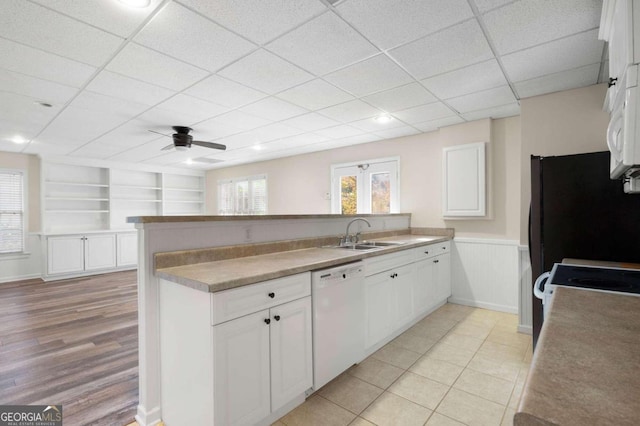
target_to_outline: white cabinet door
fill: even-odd
[[[390,276],[392,272],[388,271],[367,277],[365,278],[365,306],[366,328],[366,339],[365,337],[366,348],[370,348],[392,333],[393,321],[392,305],[393,290]]]
[[[270,414],[270,372],[269,323],[269,310],[264,310],[213,327],[214,371],[214,416],[216,425],[245,425],[254,424]]]
[[[425,259],[416,263],[416,278],[414,281],[414,292],[413,306],[416,316],[428,310],[433,307],[437,299],[436,292],[436,287],[434,273],[434,266],[433,259]]]
[[[116,266],[116,238],[115,234],[97,234],[95,235],[89,235],[84,237],[85,246],[84,269],[88,271],[91,270],[113,268]]]
[[[435,276],[437,292],[437,302],[441,301],[451,296],[451,277],[450,254],[446,253],[438,256],[433,260],[435,267]]]
[[[129,266],[133,266],[137,265],[138,259],[138,252],[137,233],[121,233],[117,235],[117,267]]]
[[[443,148],[443,217],[465,217],[486,216],[485,163],[485,142]]]
[[[71,236],[47,237],[47,274],[53,274],[80,272],[84,270],[84,236]]]
[[[270,313],[271,322],[270,326],[271,348],[271,408],[274,412],[288,403],[303,392],[312,387],[313,383],[312,350],[311,297],[301,299],[271,308]]]
[[[414,318],[414,311],[413,290],[415,278],[415,266],[412,264],[391,270],[391,283],[394,295],[393,299],[394,303],[393,321],[394,330],[399,328],[406,324]]]

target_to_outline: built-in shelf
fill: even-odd
[[[127,217],[138,216],[184,215],[204,215],[204,197],[205,179],[203,174],[154,172],[135,167],[131,169],[118,169],[96,166],[81,165],[73,163],[55,163],[42,161],[42,201],[44,232],[49,233],[92,230],[113,230],[132,229],[133,225],[127,222]]]

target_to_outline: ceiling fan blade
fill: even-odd
[[[161,149],[162,150],[169,150],[175,147],[174,144],[171,144]]]
[[[226,146],[225,145],[216,143],[199,141],[192,141],[191,143],[192,145],[196,145],[208,148],[216,149],[221,150],[226,150]]]
[[[165,134],[152,130],[148,130],[149,132],[157,134],[168,137],[172,137],[169,135]]]

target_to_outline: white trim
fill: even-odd
[[[516,246],[520,247],[519,241],[515,240],[502,240],[494,239],[472,238],[458,237],[454,237],[454,241],[457,242],[473,244],[486,244],[499,245],[512,246]]]
[[[517,330],[519,333],[532,335],[532,326],[518,325]]]
[[[19,173],[22,177],[22,251],[18,252],[12,252],[0,253],[2,260],[8,260],[12,258],[3,256],[18,256],[31,254],[29,252],[25,252],[27,243],[27,238],[28,232],[27,230],[29,222],[29,217],[28,213],[29,209],[29,199],[28,194],[29,188],[28,169],[1,167],[0,169],[0,173],[6,172],[7,173]]]
[[[34,274],[29,274],[17,276],[5,277],[0,278],[0,284],[10,282],[25,280],[30,279],[42,279],[42,277],[40,273],[32,273]]]
[[[26,252],[22,251],[24,252],[18,252],[0,253],[0,261],[11,260],[16,260],[25,259],[30,257],[32,253],[30,252]]]

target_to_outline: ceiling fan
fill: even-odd
[[[172,126],[172,128],[176,133],[170,136],[162,133],[151,130],[149,130],[150,132],[173,138],[173,144],[167,146],[161,149],[164,150],[168,150],[174,148],[179,151],[186,151],[193,145],[195,145],[213,149],[226,150],[226,145],[211,142],[195,141],[189,132],[193,130],[192,128],[183,126]]]

